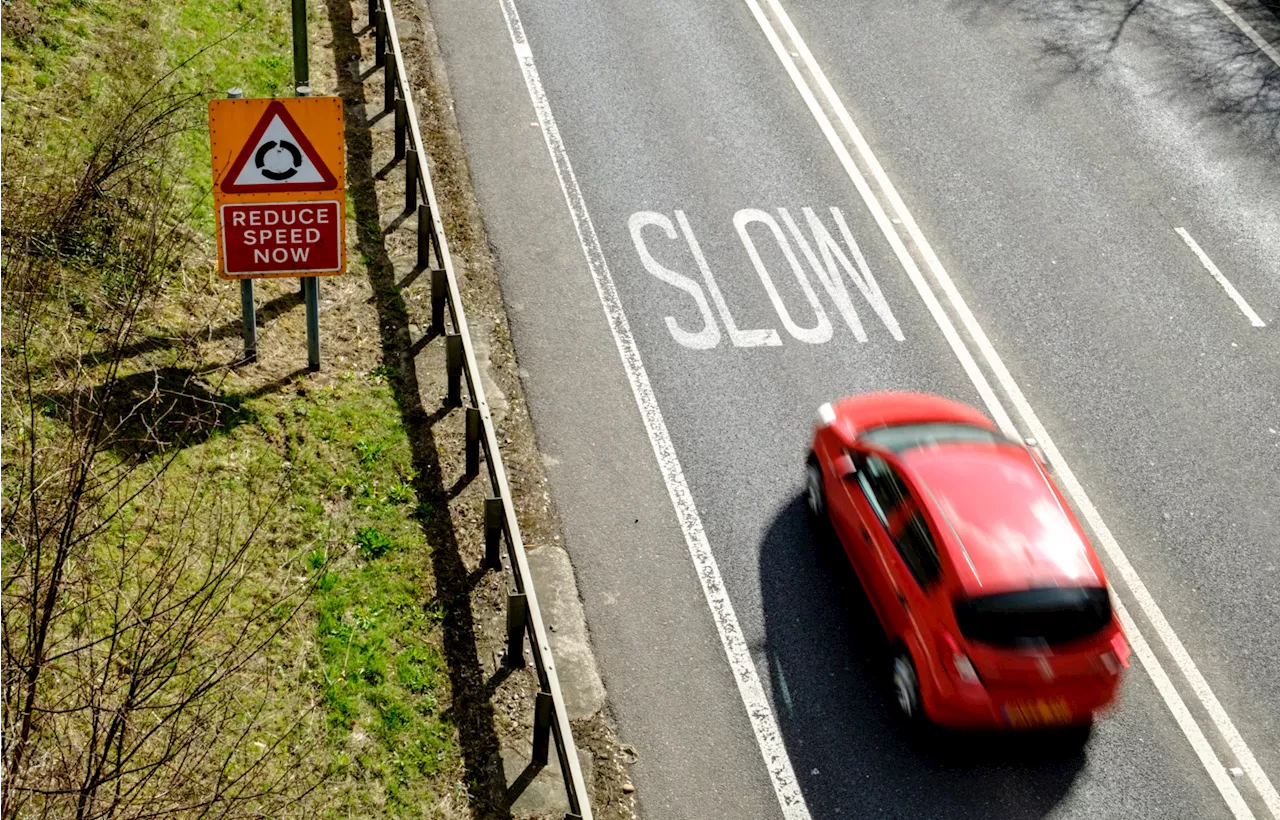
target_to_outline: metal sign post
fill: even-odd
[[[309,86],[309,73],[308,42],[306,22],[306,0],[292,0],[291,12],[292,16],[292,37],[295,83],[295,88]],[[306,278],[300,278],[300,292],[305,299],[307,292]],[[296,96],[307,96],[300,93]]]
[[[253,277],[301,277],[306,313],[309,370],[320,370],[318,276],[340,274],[346,270],[345,218],[345,155],[342,101],[336,97],[311,97],[309,87],[299,86],[295,98],[259,99],[229,98],[209,102],[219,276],[242,280],[242,302],[246,317],[246,358],[252,358],[256,347],[253,319]]]
[[[307,33],[306,8],[306,0],[292,0],[292,30],[294,65],[295,87],[309,86],[308,40]]]
[[[319,278],[315,276],[301,277],[301,287],[305,306],[308,362],[309,372],[318,372],[320,368],[319,309]],[[298,20],[299,6],[305,6],[305,0],[295,0],[293,5],[295,17],[294,29],[295,45],[295,76],[301,71],[304,76],[307,69],[305,33],[301,50],[301,69],[298,68],[299,49],[297,45],[299,28]],[[310,97],[310,87],[301,83],[294,92],[297,97]],[[305,20],[305,9],[301,14]]]
[[[306,0],[292,0],[292,30],[296,97],[310,97],[307,27],[306,22]],[[308,360],[309,372],[318,372],[320,367],[319,316],[319,280],[317,276],[302,277],[300,284],[305,305]]]
[[[242,279],[240,285],[243,329],[244,355],[244,362],[253,362],[257,361],[256,340],[256,318],[255,287],[252,279]],[[228,90],[227,95],[228,99],[239,99],[243,97],[242,88],[236,87]]]

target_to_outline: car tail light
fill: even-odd
[[[1112,638],[1110,643],[1111,649],[1099,655],[1099,661],[1110,675],[1118,675],[1122,668],[1128,668],[1131,651],[1122,634],[1118,631]]]
[[[952,673],[962,682],[969,684],[979,684],[981,680],[970,658],[963,652],[955,638],[948,632],[942,631],[938,636],[943,646],[943,657],[950,657]]]
[[[959,678],[964,682],[972,684],[980,683],[980,679],[971,661],[966,655],[957,652],[952,655],[953,663]]]
[[[1125,668],[1129,668],[1129,660],[1131,652],[1130,648],[1125,639],[1123,633],[1117,631],[1113,636],[1111,640],[1112,650],[1119,664]]]

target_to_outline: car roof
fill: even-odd
[[[960,402],[929,394],[895,391],[885,391],[846,397],[835,404],[838,414],[850,418],[862,428],[932,421],[946,421],[967,422],[983,426],[992,426],[990,421],[979,411]]]
[[[847,397],[831,404],[830,427],[850,446],[861,432],[880,427],[939,422],[961,423],[991,429],[996,428],[981,412],[964,404],[935,395],[894,391],[887,391]]]
[[[1104,583],[1101,566],[1079,525],[1030,452],[1014,443],[970,443],[964,442],[912,448],[899,456],[923,490],[961,585],[967,594],[984,594],[1050,586],[1097,586]]]

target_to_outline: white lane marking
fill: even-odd
[[[694,565],[783,814],[785,820],[812,820],[773,712],[750,654],[715,560],[629,324],[539,76],[513,0],[499,0],[518,59],[590,271],[629,380],[658,463],[682,529]]]
[[[1178,234],[1198,258],[1204,267],[1222,287],[1254,327],[1266,327],[1265,323],[1251,307],[1189,233],[1185,228],[1180,227],[1175,229]]]
[[[1273,46],[1267,41],[1229,5],[1223,0],[1208,0],[1217,8],[1264,53],[1277,65],[1280,66],[1280,50]]]
[[[823,132],[893,250],[966,373],[977,389],[986,407],[1002,430],[1016,436],[1016,429],[1004,408],[930,288],[925,281],[922,274],[862,175],[811,91],[756,0],[745,0]]]
[[[1131,646],[1181,726],[1190,733],[1189,738],[1193,738],[1191,745],[1236,818],[1251,820],[1255,817],[1227,775],[1227,771],[1203,734],[1201,729],[1192,716],[1146,640],[1139,631],[1131,616],[1113,589],[1113,597],[1116,612],[1128,636]]]
[[[1075,501],[1139,605],[1273,815],[1280,819],[1280,797],[1187,651],[1118,544],[983,331],[838,96],[778,0],[765,0],[776,16],[873,176],[968,332],[1030,432],[1041,444],[1047,457],[1053,464],[1064,487]],[[757,0],[745,0],[846,169],[895,251],[902,243],[878,200],[866,194],[866,182],[849,157],[825,111],[818,103]],[[1160,691],[1177,722],[1202,761],[1217,759],[1176,690],[1169,688]],[[1229,780],[1219,779],[1211,769],[1210,774],[1229,806],[1238,806],[1238,792]],[[979,372],[982,381],[973,380],[985,400],[989,386]],[[914,282],[919,273],[913,260],[904,266]],[[944,313],[945,325],[939,324],[949,339],[955,331]],[[996,418],[1003,429],[1009,416],[1002,409]]]
[[[736,212],[733,223],[741,242],[758,274],[760,280],[784,327],[796,339],[812,344],[821,344],[831,340],[833,333],[833,328],[805,272],[786,239],[781,227],[767,211],[747,207]],[[753,223],[763,224],[770,230],[775,241],[781,250],[815,315],[815,325],[811,328],[803,328],[796,323],[782,300],[771,275],[765,265],[746,227]]]
[[[684,211],[676,210],[675,215],[683,233],[690,251],[703,276],[708,289],[726,327],[731,341],[735,347],[779,346],[783,343],[776,330],[771,328],[740,330],[731,314],[727,303],[715,279]]]
[[[673,338],[684,347],[691,349],[708,349],[716,347],[720,340],[720,332],[701,288],[695,281],[659,263],[652,255],[642,237],[642,229],[646,226],[660,227],[670,239],[675,239],[677,234],[673,223],[663,214],[647,211],[639,211],[632,214],[628,222],[631,238],[644,267],[653,276],[685,292],[693,298],[703,318],[703,329],[696,332],[684,330],[673,316],[663,317]]]

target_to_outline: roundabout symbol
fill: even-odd
[[[303,162],[303,156],[301,150],[289,140],[268,140],[259,147],[254,156],[254,164],[265,178],[275,181],[281,181],[289,179],[296,175]],[[288,165],[282,165],[282,159]]]
[[[342,185],[309,137],[309,132],[320,137],[331,157],[340,167],[342,155],[341,107],[333,98],[298,98],[264,101],[265,107],[254,105],[255,101],[233,100],[211,102],[211,112],[219,102],[227,104],[218,108],[239,115],[239,121],[224,131],[234,128],[240,132],[235,136],[221,137],[215,127],[213,132],[216,139],[234,140],[238,147],[233,160],[218,183],[221,194],[276,193],[297,193],[339,190]],[[299,120],[289,111],[295,107]],[[252,122],[247,134],[242,128]]]

